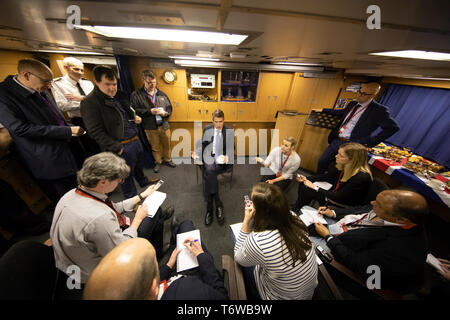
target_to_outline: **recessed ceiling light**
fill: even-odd
[[[73,54],[92,55],[110,55],[112,54],[104,53],[94,52],[86,51],[82,51],[64,50],[47,50],[41,49],[43,50],[36,50],[37,52],[54,53],[62,53]]]
[[[216,58],[199,57],[195,56],[169,56],[169,58],[175,59],[192,60],[212,61],[220,61],[220,59]]]
[[[321,66],[321,64],[315,63],[297,62],[279,61],[281,62],[275,61],[271,63],[274,64],[286,65],[301,66]]]
[[[374,53],[368,53],[371,55],[375,55],[395,57],[405,58],[420,59],[431,60],[446,61],[450,61],[450,54],[446,53],[417,50],[403,50],[401,51],[382,52]]]
[[[107,37],[148,40],[172,41],[202,43],[230,45],[238,45],[248,37],[248,35],[234,34],[215,32],[188,30],[155,28],[131,27],[109,26],[97,26],[75,25],[75,27],[96,33]]]

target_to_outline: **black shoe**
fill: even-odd
[[[177,167],[176,166],[176,164],[171,161],[165,161],[164,164],[173,168]]]
[[[139,185],[142,187],[145,187],[149,185],[151,185],[156,183],[161,179],[156,177],[154,178],[147,178],[147,181],[143,184]]]
[[[159,172],[160,168],[160,164],[158,163],[156,163],[153,169],[154,172],[157,173]]]
[[[173,206],[169,206],[169,207],[164,210],[163,209],[163,214],[164,220],[168,220],[169,219],[173,216],[174,212],[174,208]]]
[[[205,225],[207,226],[211,224],[213,220],[213,214],[212,210],[207,210],[205,217]]]
[[[224,222],[224,213],[223,206],[217,206],[216,209],[216,214],[218,221],[218,222],[221,226]]]

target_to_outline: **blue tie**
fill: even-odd
[[[215,157],[216,161],[219,155],[219,151],[220,137],[220,131],[218,130],[216,130],[215,141]]]

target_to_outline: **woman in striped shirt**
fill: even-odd
[[[260,298],[268,300],[293,299],[311,299],[317,284],[317,265],[315,253],[307,232],[307,228],[297,216],[290,212],[288,202],[280,188],[274,185],[263,183],[258,183],[253,188],[251,197],[253,204],[245,207],[245,215],[242,227],[234,248],[235,261],[244,267],[255,266],[253,275]]]

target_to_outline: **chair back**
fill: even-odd
[[[35,241],[22,241],[13,245],[9,249],[0,259],[0,300],[52,300],[56,277],[56,269],[53,248]]]
[[[378,194],[383,191],[389,189],[389,188],[385,182],[377,178],[373,178],[373,180],[368,190],[364,199],[364,204],[370,204],[371,201],[375,200]]]

